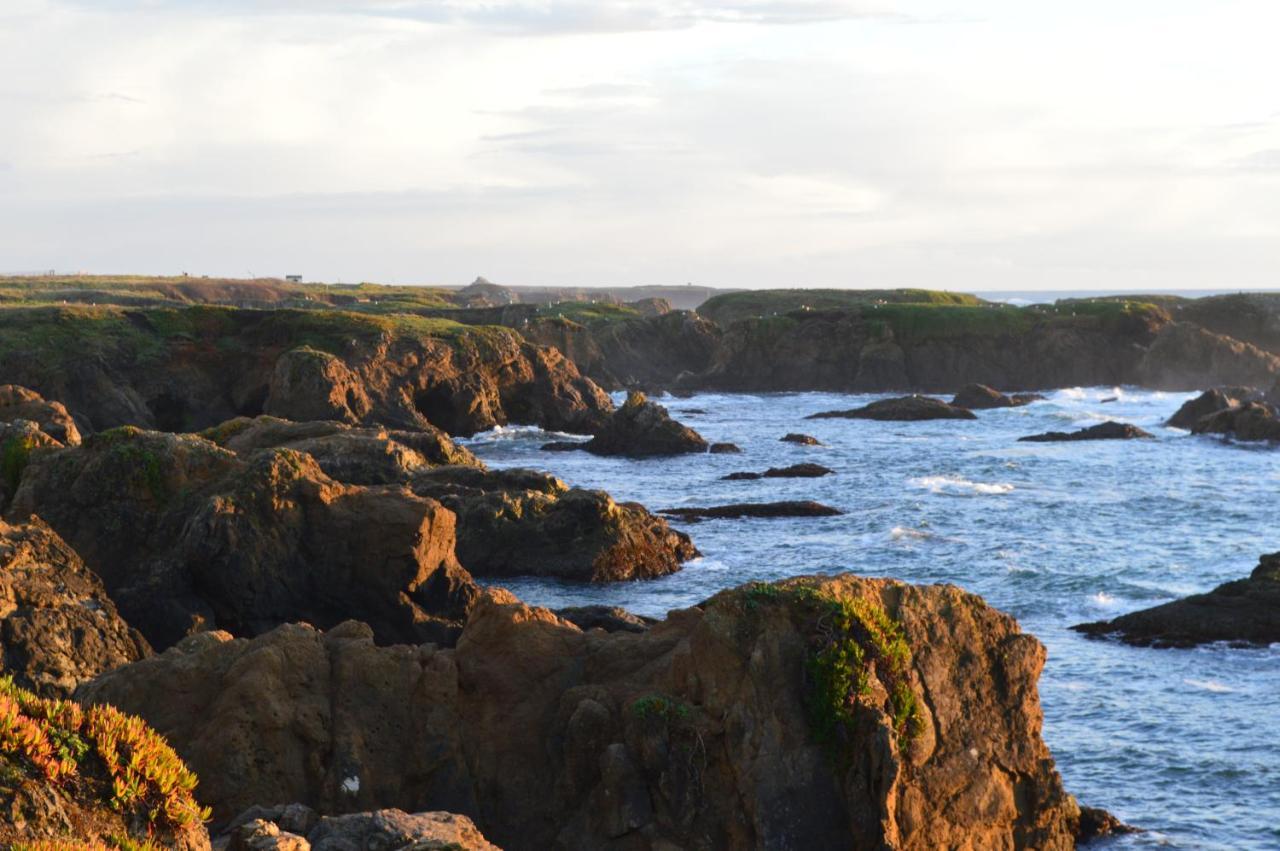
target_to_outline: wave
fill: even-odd
[[[956,476],[941,475],[908,479],[908,483],[914,486],[924,488],[936,494],[959,494],[968,493],[982,495],[992,495],[1007,494],[1015,489],[1014,484],[1004,483],[985,483],[975,482]]]
[[[1215,693],[1234,693],[1236,689],[1215,680],[1199,680],[1188,678],[1183,679],[1184,684]]]
[[[890,533],[892,539],[896,541],[903,539],[922,540],[934,537],[933,533],[924,530],[895,526]]]

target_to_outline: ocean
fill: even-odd
[[[636,500],[651,508],[810,498],[846,511],[839,517],[673,523],[690,534],[703,555],[669,578],[592,586],[528,578],[501,582],[529,603],[553,607],[605,603],[656,617],[748,581],[847,571],[920,583],[954,582],[1010,614],[1048,647],[1048,661],[1039,685],[1045,716],[1044,734],[1069,790],[1087,805],[1103,807],[1148,832],[1112,841],[1107,848],[1277,849],[1280,841],[1280,648],[1155,650],[1084,638],[1067,627],[1168,601],[1248,575],[1262,553],[1280,550],[1280,450],[1230,443],[1162,426],[1191,395],[1109,387],[1065,389],[1027,407],[978,412],[978,420],[899,423],[833,419],[805,421],[807,413],[858,406],[879,397],[822,393],[710,394],[658,400],[710,441],[736,442],[744,453],[641,460],[539,451],[540,443],[565,437],[527,427],[498,428],[462,442],[494,468],[521,466],[551,471],[573,485],[606,489],[618,500]],[[1047,444],[1017,443],[1021,435],[1089,426],[1107,419],[1133,423],[1155,433],[1157,440]],[[837,471],[822,479],[719,480],[726,473],[802,462],[817,462]],[[825,445],[807,448],[778,441],[783,433],[811,433]]]

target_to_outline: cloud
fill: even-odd
[[[1242,171],[1259,172],[1280,172],[1280,148],[1275,148],[1254,152],[1233,162],[1234,167]]]

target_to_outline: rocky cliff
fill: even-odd
[[[474,608],[456,648],[376,646],[369,628],[349,622],[324,633],[305,626],[285,626],[249,641],[214,632],[193,636],[163,654],[103,675],[78,692],[83,703],[109,702],[144,715],[201,774],[204,798],[222,820],[260,801],[299,801],[329,813],[393,806],[406,810],[445,809],[471,816],[491,841],[508,848],[643,848],[1068,849],[1080,825],[1080,809],[1065,792],[1042,739],[1036,684],[1045,649],[1007,617],[953,586],[919,587],[849,576],[750,586],[724,593],[640,632],[584,632],[546,610],[526,607],[501,590],[488,592]]]
[[[8,309],[0,312],[0,373],[68,407],[85,433],[125,424],[170,431],[194,431],[240,415],[270,414],[294,420],[320,419],[410,429],[430,424],[454,434],[468,434],[505,422],[531,423],[562,431],[590,432],[612,407],[606,395],[557,351],[529,343],[512,329],[468,326],[447,320],[404,315],[379,316],[333,311],[249,310],[215,307],[134,310],[105,307]]]

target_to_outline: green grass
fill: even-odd
[[[543,318],[564,319],[588,326],[640,318],[642,314],[634,308],[622,305],[600,302],[557,302],[538,306],[536,316]]]
[[[872,304],[894,304],[898,303],[962,305],[973,306],[984,304],[980,298],[969,294],[920,289],[868,290],[810,289],[783,289],[747,291],[721,294],[709,299],[697,308],[699,313],[723,326],[745,318],[777,316],[800,310],[845,310]]]

